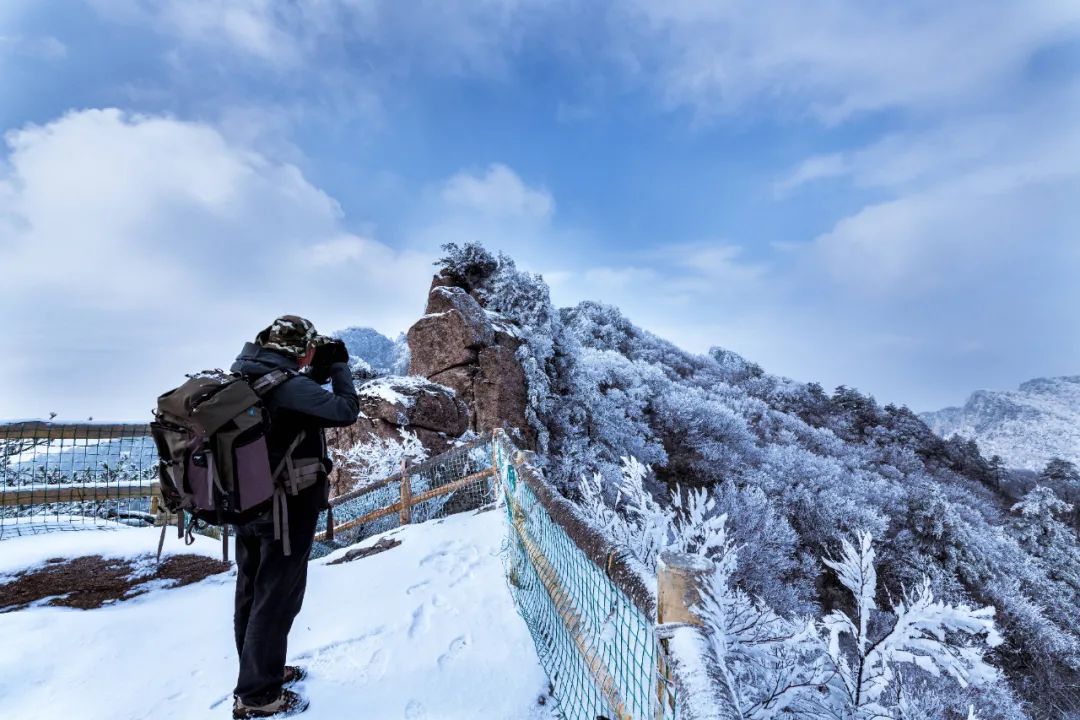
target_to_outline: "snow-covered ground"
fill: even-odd
[[[387,552],[339,565],[326,565],[344,550],[312,563],[305,603],[290,636],[289,662],[307,666],[311,674],[299,689],[311,699],[309,720],[431,718],[531,720],[550,717],[550,704],[537,704],[548,686],[527,630],[516,611],[504,577],[500,548],[505,532],[500,511],[454,515],[442,520],[403,528],[363,541],[365,546],[391,535],[403,543]],[[0,615],[0,715],[21,720],[72,718],[87,720],[228,718],[236,670],[232,633],[234,571],[186,587],[154,591],[134,599],[88,611],[42,606]],[[48,558],[97,554],[126,557],[155,551],[156,530],[124,528],[14,538],[0,542],[0,577],[44,562]],[[220,543],[204,538],[188,549],[173,535],[166,537],[166,552],[195,552],[220,557]]]

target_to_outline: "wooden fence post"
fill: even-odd
[[[411,523],[411,510],[412,506],[411,481],[407,471],[407,462],[403,459],[401,465],[400,498],[399,525],[406,525]]]
[[[696,555],[683,553],[663,552],[659,559],[657,571],[658,594],[657,611],[659,624],[679,623],[702,627],[705,623],[693,609],[700,604],[701,589],[709,583],[715,570],[714,564],[706,558]]]
[[[701,612],[702,593],[713,581],[716,564],[700,555],[669,552],[662,552],[657,564],[657,605],[658,637],[671,663],[669,669],[658,656],[657,663],[660,674],[658,695],[662,702],[667,695],[664,691],[664,676],[674,681],[678,688],[680,717],[689,720],[732,720],[737,718],[735,696],[728,684],[722,663],[708,637],[709,628]],[[678,648],[672,646],[678,636]]]

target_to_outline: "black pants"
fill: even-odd
[[[307,581],[307,567],[318,516],[323,504],[319,485],[287,498],[291,556],[285,557],[281,540],[274,540],[273,523],[269,516],[236,527],[236,547],[237,579],[234,622],[235,639],[239,660],[239,674],[234,694],[251,706],[273,701],[280,693],[287,651],[287,639],[294,619],[301,609]]]

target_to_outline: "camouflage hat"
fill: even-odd
[[[293,315],[285,315],[278,318],[267,328],[260,332],[256,338],[256,343],[265,348],[275,350],[297,358],[303,356],[317,335],[315,328],[309,320]]]

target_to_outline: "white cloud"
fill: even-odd
[[[298,31],[304,18],[301,7],[267,0],[170,0],[157,1],[136,0],[88,0],[103,16],[124,22],[148,25],[163,35],[172,36],[189,45],[227,51],[278,67],[295,65],[302,59],[303,49]]]
[[[836,219],[824,234],[786,237],[785,253],[739,253],[738,244],[754,247],[752,219],[743,238],[671,247],[687,238],[660,238],[656,254],[633,253],[558,222],[552,193],[502,165],[458,173],[422,199],[404,234],[412,245],[432,254],[439,243],[479,241],[512,254],[522,267],[546,269],[562,302],[590,296],[623,306],[632,318],[697,350],[719,342],[776,370],[829,384],[848,382],[894,399],[922,403],[949,391],[958,400],[974,385],[1015,384],[1018,373],[1074,372],[1080,333],[1073,332],[1078,268],[1076,86],[1067,68],[1055,84],[1035,75],[1079,46],[1080,4],[1043,0],[1011,5],[976,2],[875,4],[836,0],[811,5],[680,0],[597,3],[589,8],[516,0],[455,4],[370,3],[363,0],[305,0],[284,4],[261,0],[91,0],[112,17],[153,27],[172,66],[190,86],[208,69],[239,112],[218,128],[157,118],[104,119],[91,131],[89,114],[14,136],[10,167],[0,170],[0,262],[21,263],[19,292],[67,298],[85,327],[96,304],[129,307],[154,296],[161,264],[204,293],[226,281],[177,252],[225,248],[231,276],[228,295],[238,306],[263,305],[274,270],[237,261],[249,248],[267,247],[271,265],[287,257],[302,280],[274,279],[277,294],[350,293],[366,307],[397,309],[422,303],[426,264],[346,228],[335,203],[281,158],[303,163],[284,119],[267,124],[260,96],[265,71],[282,91],[304,97],[289,109],[338,122],[365,102],[390,116],[396,105],[378,101],[426,76],[515,81],[515,59],[539,46],[581,81],[554,111],[572,119],[577,108],[594,108],[603,117],[612,101],[646,87],[662,109],[691,110],[699,121],[755,122],[759,118],[790,128],[797,143],[805,127],[856,121],[866,146],[844,147],[853,135],[829,129],[827,147],[801,160],[771,185],[778,201],[821,189],[872,200]],[[424,278],[415,294],[396,289],[363,270],[379,264]],[[42,324],[19,326],[24,341],[51,337]],[[127,281],[98,273],[105,252]],[[410,307],[388,326],[404,327],[420,308]],[[73,179],[56,169],[69,155],[75,160]],[[259,87],[249,99],[231,97],[248,83]],[[337,304],[311,305],[331,316]],[[872,138],[879,121],[891,135]],[[53,238],[84,237],[82,246]]]
[[[361,263],[365,260],[381,254],[385,247],[369,239],[355,236],[342,236],[312,245],[307,254],[306,260],[312,267],[332,267],[347,263]]]
[[[892,196],[870,204],[844,218],[812,244],[809,254],[825,264],[838,281],[856,286],[871,295],[967,282],[976,269],[997,265],[1006,278],[1018,252],[1034,255],[1054,255],[1080,218],[1080,211],[1058,200],[1080,181],[1080,170],[1072,159],[1080,155],[1080,97],[1069,104],[1047,99],[1018,112],[948,123],[927,131],[895,135],[844,155],[836,172],[858,187],[872,187]],[[799,177],[805,163],[788,178]]]
[[[708,0],[678,0],[662,3],[639,0],[621,5],[615,16],[622,25],[614,40],[634,60],[633,67],[673,106],[689,106],[704,116],[734,112],[755,105],[788,107],[796,114],[811,113],[827,123],[837,123],[861,112],[889,109],[935,112],[982,102],[1015,83],[1031,55],[1041,48],[1080,34],[1080,5],[1045,0],[1016,4],[914,2],[886,6],[852,0],[835,0],[825,3],[789,3],[780,8],[772,3],[719,3]]]
[[[1080,344],[1075,308],[1080,306],[1080,204],[1080,170],[1072,159],[1080,156],[1079,108],[1050,101],[1017,113],[892,137],[821,163],[805,163],[787,175],[791,192],[825,175],[887,195],[839,218],[824,234],[789,244],[784,252],[750,259],[732,242],[690,245],[660,244],[650,252],[623,253],[624,264],[561,276],[552,293],[561,302],[592,298],[618,305],[634,320],[688,348],[702,351],[714,343],[740,352],[772,371],[829,385],[852,384],[883,399],[929,409],[961,400],[973,388],[1010,386],[1030,376],[1075,373]]]
[[[555,205],[552,197],[546,189],[529,187],[515,172],[505,165],[497,163],[491,165],[482,173],[460,172],[446,181],[441,192],[443,201],[453,207],[477,212],[493,217],[515,217],[531,220],[546,220],[553,214]]]
[[[602,87],[646,86],[669,108],[690,108],[702,119],[749,110],[800,117],[808,114],[832,125],[862,113],[898,109],[919,116],[986,104],[1020,81],[1030,60],[1041,49],[1080,38],[1080,4],[1053,0],[990,4],[973,0],[944,3],[927,0],[885,5],[848,0],[819,3],[735,3],[710,0],[613,0],[588,6],[539,0],[490,0],[468,3],[400,3],[359,0],[231,0],[89,0],[106,18],[145,25],[177,43],[163,52],[187,52],[187,59],[200,59],[209,51],[277,72],[294,70],[326,90],[360,86],[390,91],[399,80],[423,73],[441,77],[464,76],[515,80],[515,61],[531,48],[542,48],[572,66],[580,81],[553,111],[563,119],[589,113]]]
[[[0,35],[0,57],[7,53],[36,59],[52,61],[63,59],[67,54],[67,46],[56,38],[48,35],[32,37]]]
[[[849,172],[849,162],[843,153],[831,153],[831,154],[811,156],[802,162],[785,177],[774,183],[774,193],[780,197],[808,183],[844,175]]]
[[[0,267],[5,268],[0,301],[11,312],[0,342],[0,373],[7,381],[0,402],[0,416],[42,415],[54,410],[68,417],[88,416],[134,419],[185,373],[204,367],[227,366],[241,345],[274,317],[287,311],[306,315],[325,331],[357,323],[394,333],[416,318],[430,274],[430,255],[399,251],[347,232],[337,203],[303,177],[297,168],[231,144],[211,126],[161,117],[129,116],[115,109],[74,112],[43,126],[30,126],[6,135],[8,154],[0,169]]]
[[[396,75],[420,67],[443,75],[472,74],[499,76],[507,70],[506,60],[533,26],[527,21],[546,4],[540,0],[488,0],[478,3],[424,3],[418,8],[415,4],[356,0],[296,0],[287,3],[266,0],[88,0],[103,16],[120,21],[146,25],[163,35],[177,39],[184,48],[203,53],[207,48],[270,66],[274,71],[318,68],[338,80],[356,79],[353,68],[336,67],[343,57],[367,59],[369,69]]]

